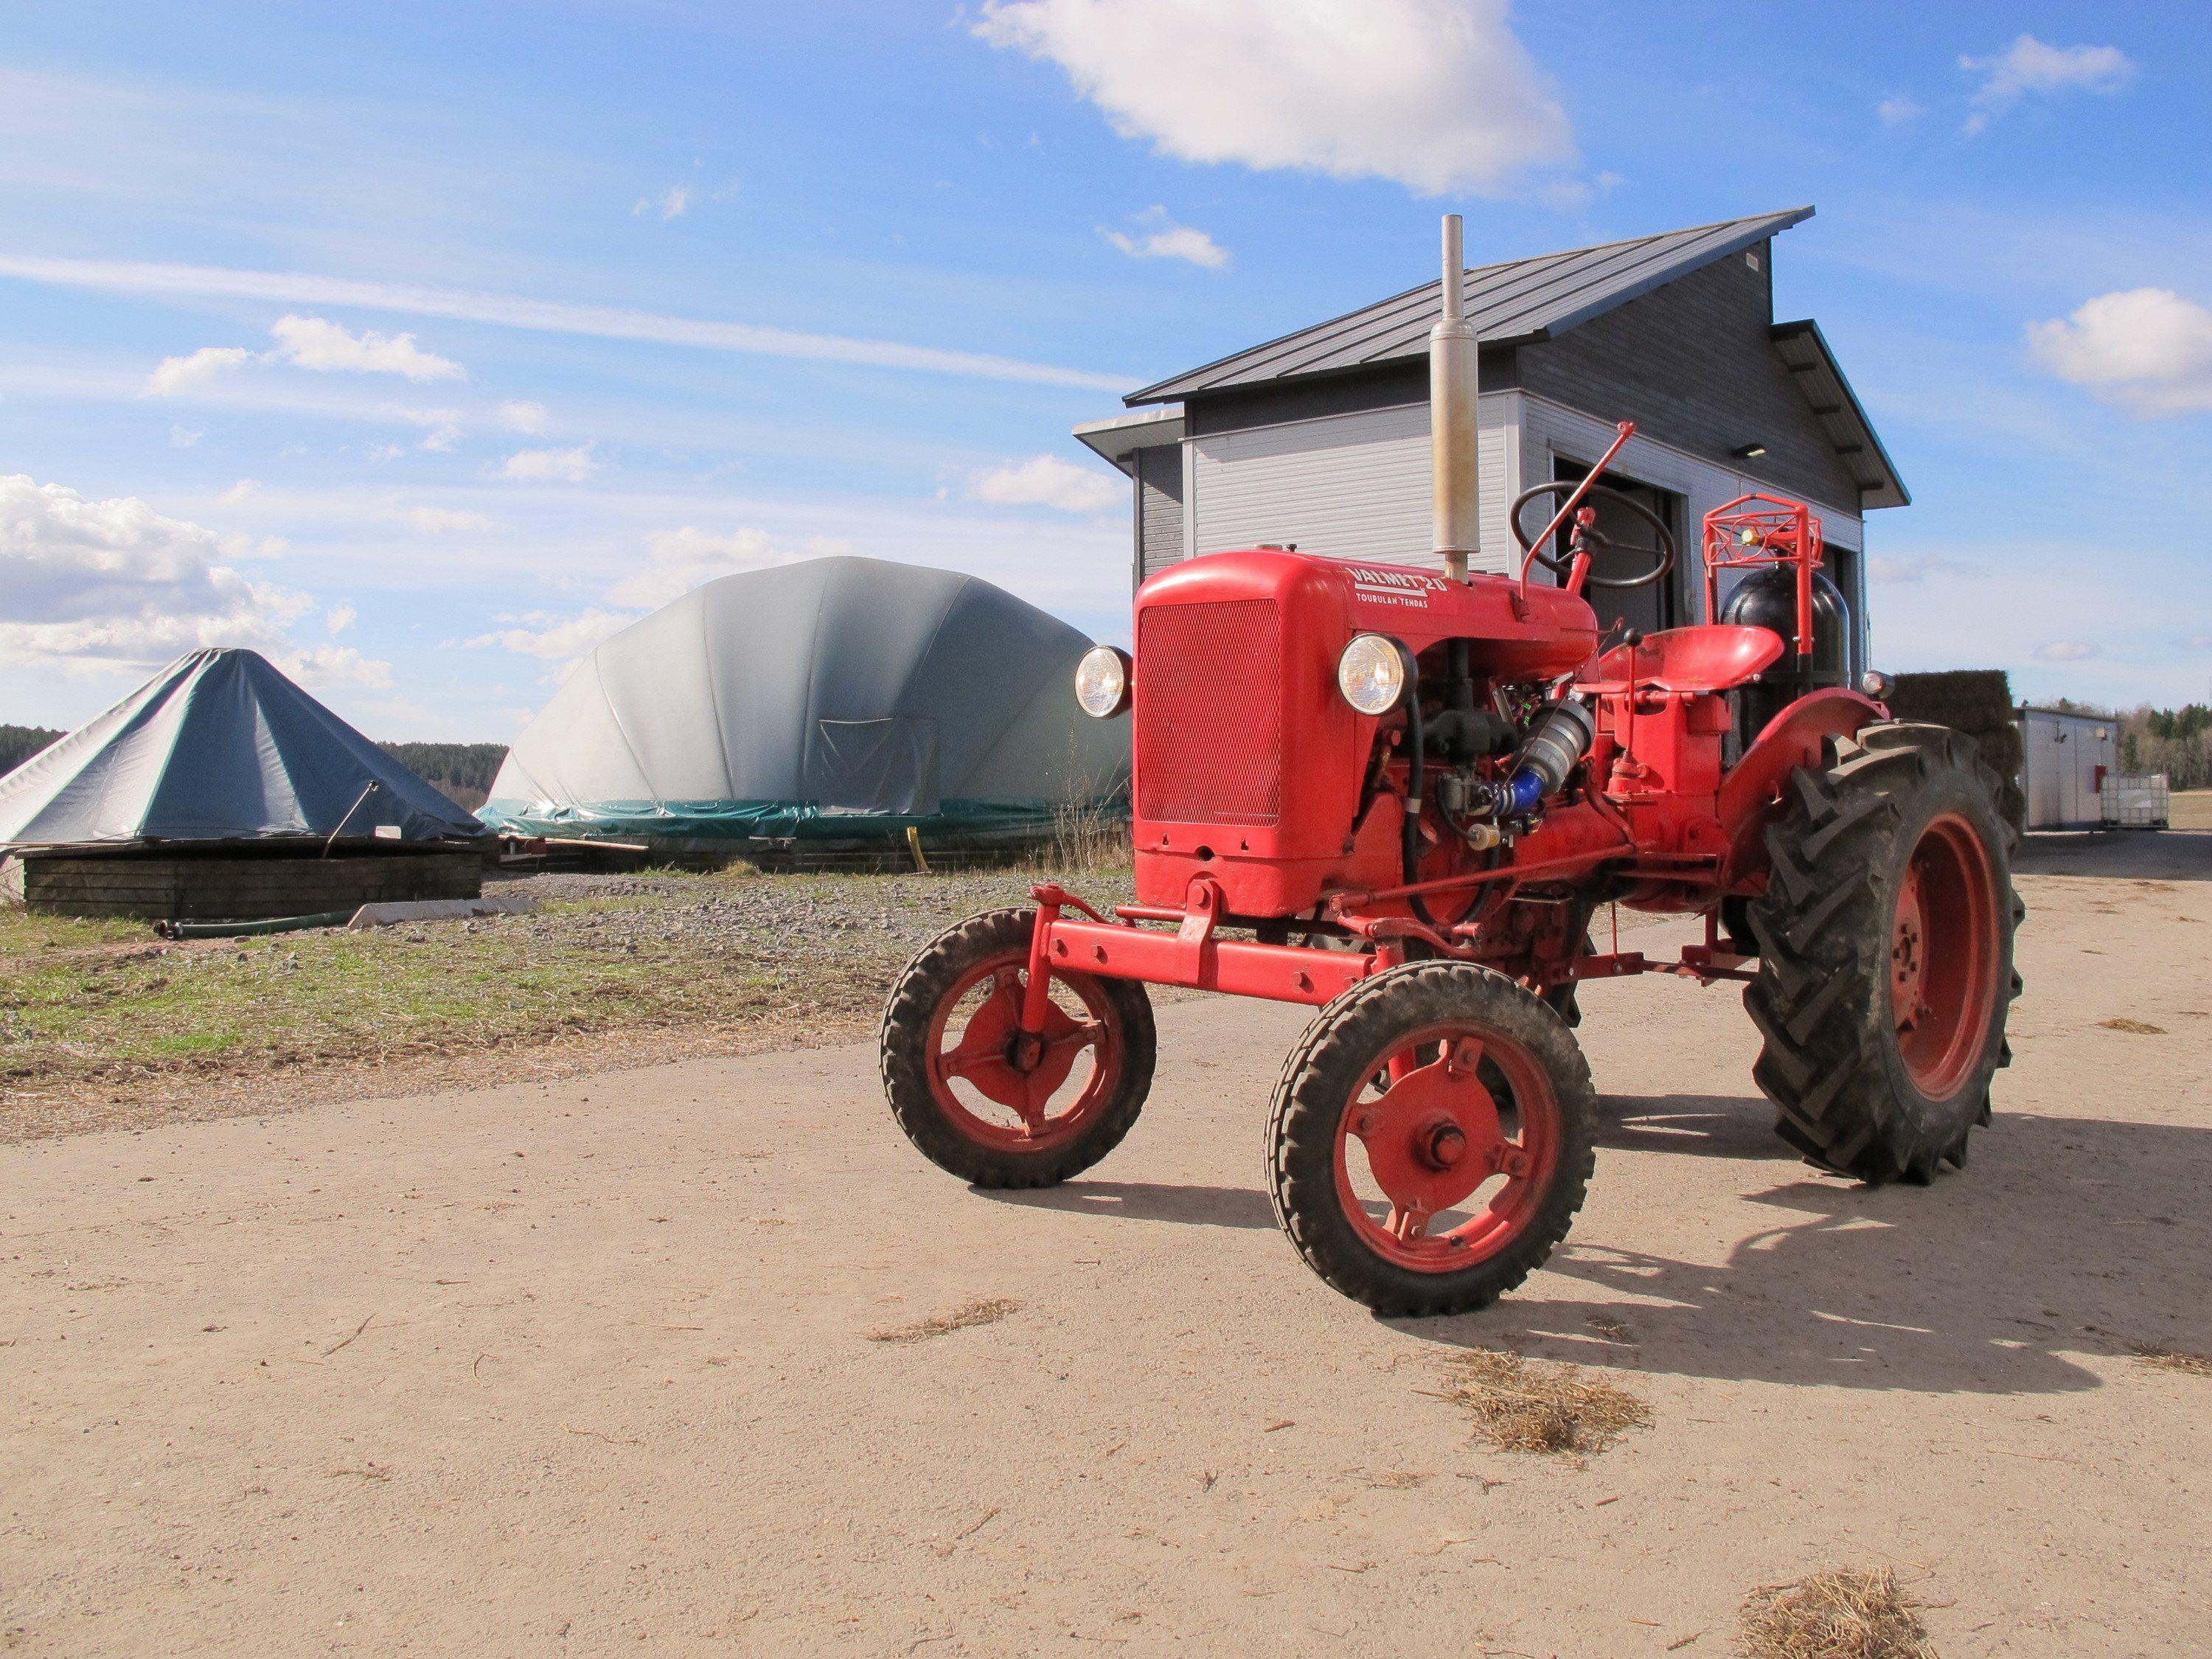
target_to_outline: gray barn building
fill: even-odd
[[[1846,595],[1855,623],[1854,672],[1864,665],[1866,631],[1863,522],[1868,510],[1908,504],[1910,496],[1815,323],[1774,321],[1772,239],[1814,214],[1808,207],[1468,270],[1463,279],[1466,309],[1481,332],[1480,418],[1483,568],[1501,571],[1519,556],[1505,520],[1510,500],[1535,482],[1583,477],[1612,441],[1616,421],[1638,423],[1606,482],[1629,489],[1668,521],[1683,550],[1668,585],[1611,596],[1613,612],[1648,630],[1698,620],[1696,535],[1708,509],[1758,489],[1808,501],[1824,523],[1830,574]],[[1431,282],[1347,314],[1247,349],[1128,394],[1133,413],[1076,428],[1075,436],[1134,480],[1135,580],[1188,556],[1273,542],[1331,556],[1431,566],[1427,335],[1440,310],[1440,284]],[[1600,521],[1632,541],[1645,534]]]

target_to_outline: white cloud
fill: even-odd
[[[651,564],[616,583],[605,593],[609,603],[643,610],[656,609],[704,583],[726,575],[787,563],[801,558],[826,556],[850,550],[848,544],[820,537],[810,538],[797,550],[778,545],[764,531],[744,527],[720,536],[690,526],[654,533],[647,538]]]
[[[1134,234],[1100,227],[1100,234],[1123,252],[1133,258],[1182,258],[1208,270],[1219,270],[1230,264],[1230,255],[1204,231],[1172,223],[1163,207],[1156,206],[1133,217]]]
[[[1127,499],[1121,483],[1093,470],[1047,453],[977,472],[968,478],[964,492],[969,498],[999,505],[1042,505],[1076,513],[1103,512]]]
[[[542,404],[531,401],[511,401],[500,404],[496,414],[499,423],[507,429],[532,435],[542,435],[547,429],[548,412]]]
[[[228,562],[252,553],[241,539],[161,514],[137,497],[89,501],[74,490],[18,476],[0,477],[0,665],[150,669],[185,651],[211,646],[243,646],[260,650],[289,672],[319,683],[388,684],[389,665],[324,647],[303,651],[284,632],[313,607],[309,596],[245,578]]]
[[[1134,377],[1102,374],[981,354],[735,323],[681,318],[622,308],[297,273],[276,273],[164,264],[0,255],[0,275],[66,286],[152,294],[221,296],[299,304],[345,306],[592,337],[634,340],[801,360],[836,362],[1020,382],[1119,392],[1139,383]]]
[[[1924,113],[1923,107],[1911,97],[1901,95],[1885,100],[1875,107],[1878,118],[1886,125],[1893,127],[1905,125]]]
[[[1097,105],[1121,137],[1151,140],[1158,152],[1186,161],[1316,171],[1338,179],[1384,177],[1426,196],[1461,191],[1502,194],[1532,169],[1571,161],[1575,153],[1570,125],[1544,76],[1510,29],[1506,0],[987,0],[973,31],[988,43],[1060,64],[1079,93]]]
[[[672,187],[657,197],[642,197],[638,199],[632,210],[634,216],[641,216],[656,210],[664,222],[680,216],[687,210],[691,198],[690,188],[679,185]]]
[[[200,349],[186,356],[165,357],[149,376],[145,390],[149,395],[170,396],[238,368],[252,360],[252,354],[242,348],[208,348]]]
[[[507,479],[584,483],[595,474],[599,465],[590,454],[589,445],[565,449],[523,450],[509,457],[501,469],[500,476]]]
[[[2117,46],[2054,47],[2023,33],[2002,53],[1985,58],[1960,57],[1960,68],[1984,76],[1972,100],[1975,109],[1966,124],[1968,132],[1979,132],[2023,98],[2077,91],[2112,94],[2124,88],[2136,76],[2136,66]]]
[[[562,661],[581,655],[638,619],[635,614],[619,613],[592,607],[571,616],[534,611],[511,620],[516,624],[466,640],[463,643],[474,647],[496,647],[516,653]]]
[[[416,409],[389,404],[379,407],[377,414],[424,428],[424,434],[418,441],[418,449],[440,453],[449,452],[463,434],[461,411],[446,408]]]
[[[420,349],[412,333],[387,336],[368,329],[356,336],[337,324],[323,318],[287,314],[272,325],[270,334],[279,342],[270,356],[297,367],[319,372],[390,373],[419,382],[465,379],[465,371],[459,362]]]
[[[504,527],[498,520],[483,513],[469,510],[419,507],[380,515],[401,522],[419,533],[436,535],[465,532],[490,532],[500,531]]]
[[[218,499],[228,503],[236,503],[243,501],[263,488],[258,481],[249,478],[242,478],[221,494]]]
[[[2066,319],[2030,324],[2027,334],[2032,351],[2052,374],[2149,416],[2212,410],[2212,310],[2167,289],[2145,288],[2110,293],[2088,301]]]
[[[173,425],[170,431],[170,441],[174,447],[189,448],[195,447],[204,434],[203,431],[196,429],[188,429],[178,425]]]
[[[2036,659],[2049,662],[2069,662],[2083,660],[2098,655],[2098,647],[2093,644],[2074,640],[2060,640],[2037,646],[2032,653]]]
[[[325,614],[326,629],[333,637],[342,633],[358,619],[358,612],[352,605],[342,604],[328,609]]]

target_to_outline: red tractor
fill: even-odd
[[[1132,1127],[1152,1084],[1156,1049],[1148,981],[1312,1005],[1321,1011],[1285,1063],[1272,1105],[1267,1175],[1278,1220],[1310,1266],[1334,1288],[1386,1315],[1472,1310],[1519,1285],[1567,1232],[1593,1168],[1596,1097],[1572,1030],[1582,982],[1649,971],[1741,982],[1765,1048],[1753,1070],[1786,1141],[1817,1166],[1869,1181],[1930,1181],[1943,1159],[1962,1165],[2006,1047],[2017,904],[1995,775],[1949,728],[1890,720],[1876,675],[1860,690],[1818,683],[1821,633],[1841,619],[1814,519],[1800,504],[1750,495],[1706,516],[1702,545],[1707,623],[1605,639],[1585,590],[1658,580],[1677,556],[1664,525],[1626,495],[1608,505],[1649,521],[1650,544],[1626,549],[1596,528],[1607,455],[1581,483],[1542,484],[1515,503],[1518,576],[1472,573],[1474,331],[1459,315],[1457,221],[1447,220],[1443,319],[1431,337],[1439,571],[1256,549],[1194,558],[1147,581],[1135,597],[1134,658],[1100,647],[1079,668],[1076,694],[1088,714],[1132,719],[1135,902],[1105,914],[1056,885],[1035,889],[1036,908],[979,915],[925,947],[893,988],[882,1030],[882,1069],[893,1115],[927,1158],[978,1187],[1030,1188],[1063,1182],[1103,1158]],[[1605,905],[1704,917],[1704,936],[1670,961],[1593,946],[1592,918]],[[1546,529],[1530,534],[1522,512],[1563,495]],[[1723,611],[1719,580],[1741,571]]]

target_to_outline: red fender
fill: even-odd
[[[1885,707],[1849,689],[1828,688],[1812,692],[1786,707],[1771,720],[1720,784],[1715,811],[1732,848],[1722,871],[1724,886],[1733,889],[1754,874],[1763,877],[1767,865],[1762,831],[1774,817],[1793,770],[1824,764],[1826,740],[1830,737],[1854,735],[1863,726],[1890,717]]]

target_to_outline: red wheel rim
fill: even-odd
[[[1559,1107],[1547,1071],[1524,1045],[1494,1029],[1455,1020],[1407,1033],[1374,1066],[1340,1116],[1335,1144],[1335,1176],[1340,1206],[1364,1243],[1382,1258],[1415,1271],[1449,1273],[1487,1260],[1506,1249],[1529,1224],[1556,1170],[1561,1138]]]
[[[977,964],[963,975],[936,1006],[927,1036],[927,1072],[933,1097],[957,1128],[980,1144],[1011,1151],[1039,1152],[1058,1146],[1081,1132],[1105,1107],[1120,1080],[1125,1044],[1120,1025],[1101,986],[1089,976],[1054,975],[1041,1042],[1032,1047],[1022,1042],[1018,1020],[1027,979],[1026,949]]]
[[[1943,814],[1929,823],[1915,846],[1899,884],[1893,923],[1890,994],[1899,1050],[1914,1086],[1931,1101],[1948,1098],[1958,1091],[1975,1068],[1984,1046],[1996,988],[1997,895],[1988,848],[1971,823],[1956,814]]]

